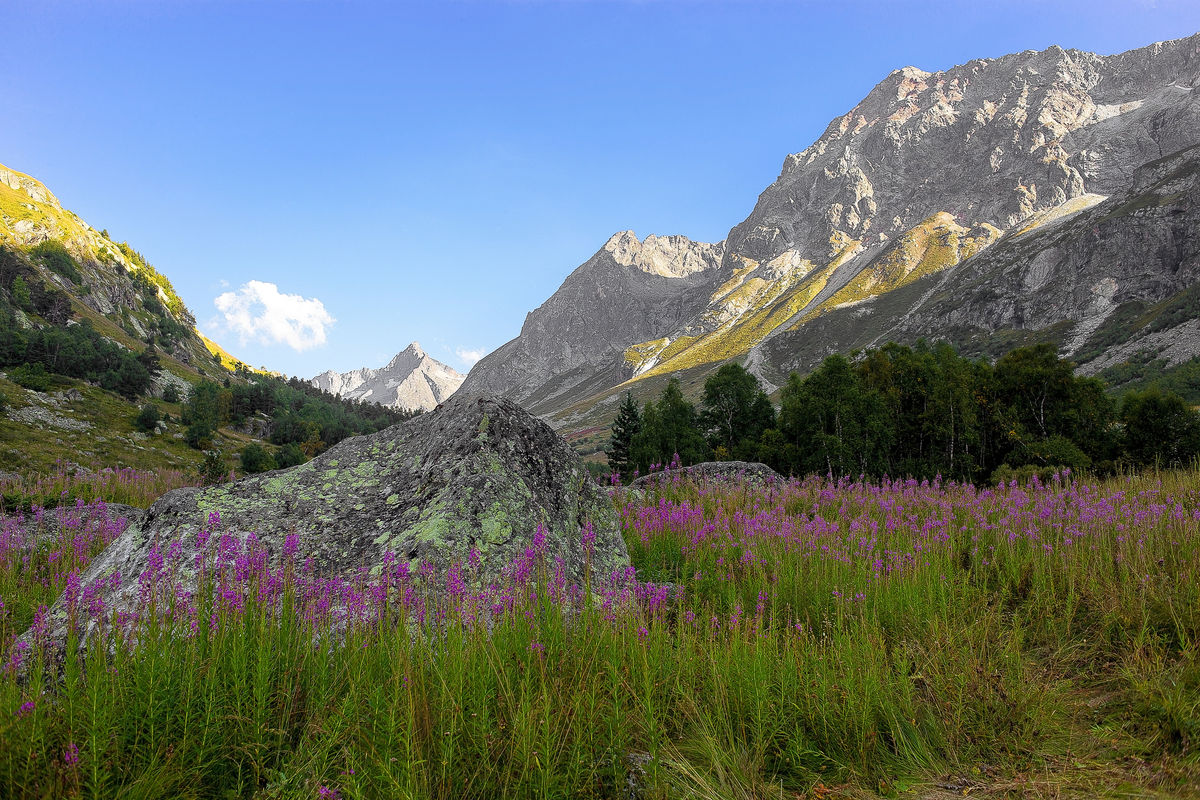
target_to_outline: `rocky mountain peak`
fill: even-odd
[[[685,277],[713,267],[720,259],[723,245],[694,242],[684,235],[658,236],[651,234],[641,241],[631,229],[612,235],[602,249],[610,254],[615,262],[623,266],[635,268],[647,273],[667,277]]]
[[[62,208],[58,199],[39,181],[29,176],[0,165],[0,183],[15,191],[24,193],[34,202],[52,206],[57,209]]]
[[[626,392],[678,374],[693,380],[712,366],[737,357],[771,385],[831,352],[885,341],[888,336],[986,338],[1003,329],[1072,330],[1070,342],[1083,342],[1121,302],[1159,303],[1187,284],[1195,238],[1187,168],[1162,161],[1200,142],[1200,39],[1200,35],[1109,56],[1052,47],[972,61],[933,73],[911,65],[893,71],[847,112],[831,121],[819,139],[785,159],[779,177],[760,194],[751,213],[716,245],[622,231],[569,276],[555,294],[529,315],[519,337],[481,360],[470,373],[470,389],[506,394],[569,425]],[[1076,287],[1068,300],[1044,286]]]
[[[342,373],[329,370],[309,380],[312,385],[339,396],[409,410],[431,410],[452,395],[463,382],[464,376],[448,366],[427,355],[416,341],[398,353],[381,369],[365,367]]]
[[[438,363],[429,358],[417,342],[412,342],[409,346],[395,355],[383,369],[388,372],[405,371],[410,371],[415,368],[424,360],[428,359],[434,363]]]

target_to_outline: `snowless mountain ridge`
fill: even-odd
[[[364,367],[343,373],[329,370],[309,380],[313,386],[344,398],[378,403],[384,406],[409,410],[430,411],[459,389],[465,377],[452,368],[434,359],[425,353],[417,342],[413,342],[380,369]]]

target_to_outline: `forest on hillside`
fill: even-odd
[[[275,449],[251,442],[243,449],[242,466],[249,472],[299,464],[349,436],[373,432],[412,416],[403,411],[337,397],[296,378],[286,379],[242,369],[210,376],[198,368],[200,379],[181,392],[176,381],[154,381],[163,371],[162,357],[190,334],[193,319],[166,280],[140,254],[123,246],[124,254],[140,266],[128,276],[149,316],[142,333],[131,327],[126,330],[137,349],[117,342],[97,330],[89,318],[76,316],[70,294],[44,278],[37,264],[60,276],[82,296],[88,292],[79,264],[61,244],[52,240],[21,252],[0,246],[0,367],[14,383],[28,390],[46,392],[66,378],[87,381],[125,399],[135,427],[150,434],[169,413],[166,407],[178,404],[187,443],[198,450],[213,448],[216,431],[225,426],[243,427],[252,416],[261,420],[257,430]],[[212,477],[227,474],[223,456],[213,459]],[[8,403],[0,394],[0,414]]]

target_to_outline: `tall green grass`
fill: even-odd
[[[1186,797],[1197,789],[1200,726],[1200,481],[1194,472],[1094,483],[1075,481],[992,490],[909,483],[880,486],[812,480],[776,487],[677,484],[615,500],[640,580],[569,603],[556,599],[547,563],[508,613],[479,616],[441,598],[421,622],[404,612],[367,619],[337,636],[313,613],[297,572],[286,567],[278,593],[265,601],[257,578],[238,590],[242,611],[233,611],[216,576],[193,598],[195,626],[148,614],[134,629],[138,646],[95,646],[55,663],[30,648],[25,664],[0,676],[0,794],[9,797],[535,797],[797,797],[822,786],[901,797],[952,774],[1048,794],[1148,792]],[[3,592],[47,592],[46,577],[15,558],[4,563]],[[1114,765],[1152,764],[1144,773]]]

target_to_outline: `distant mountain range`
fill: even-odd
[[[645,400],[676,376],[693,395],[720,363],[737,359],[775,390],[792,370],[807,371],[828,354],[918,338],[947,339],[969,354],[996,354],[1017,345],[1049,340],[1091,374],[1131,359],[1163,359],[1169,369],[1200,355],[1200,208],[1200,34],[1108,57],[1059,47],[976,60],[935,74],[911,67],[894,71],[809,147],[785,158],[780,175],[759,197],[753,211],[718,244],[697,243],[682,236],[616,234],[525,319],[520,335],[474,365],[461,389],[508,395],[567,431],[609,424],[625,391]]]
[[[342,373],[329,370],[309,380],[313,386],[345,398],[377,403],[389,407],[411,410],[431,410],[456,391],[465,378],[452,368],[428,356],[414,341],[381,369],[361,368]]]

